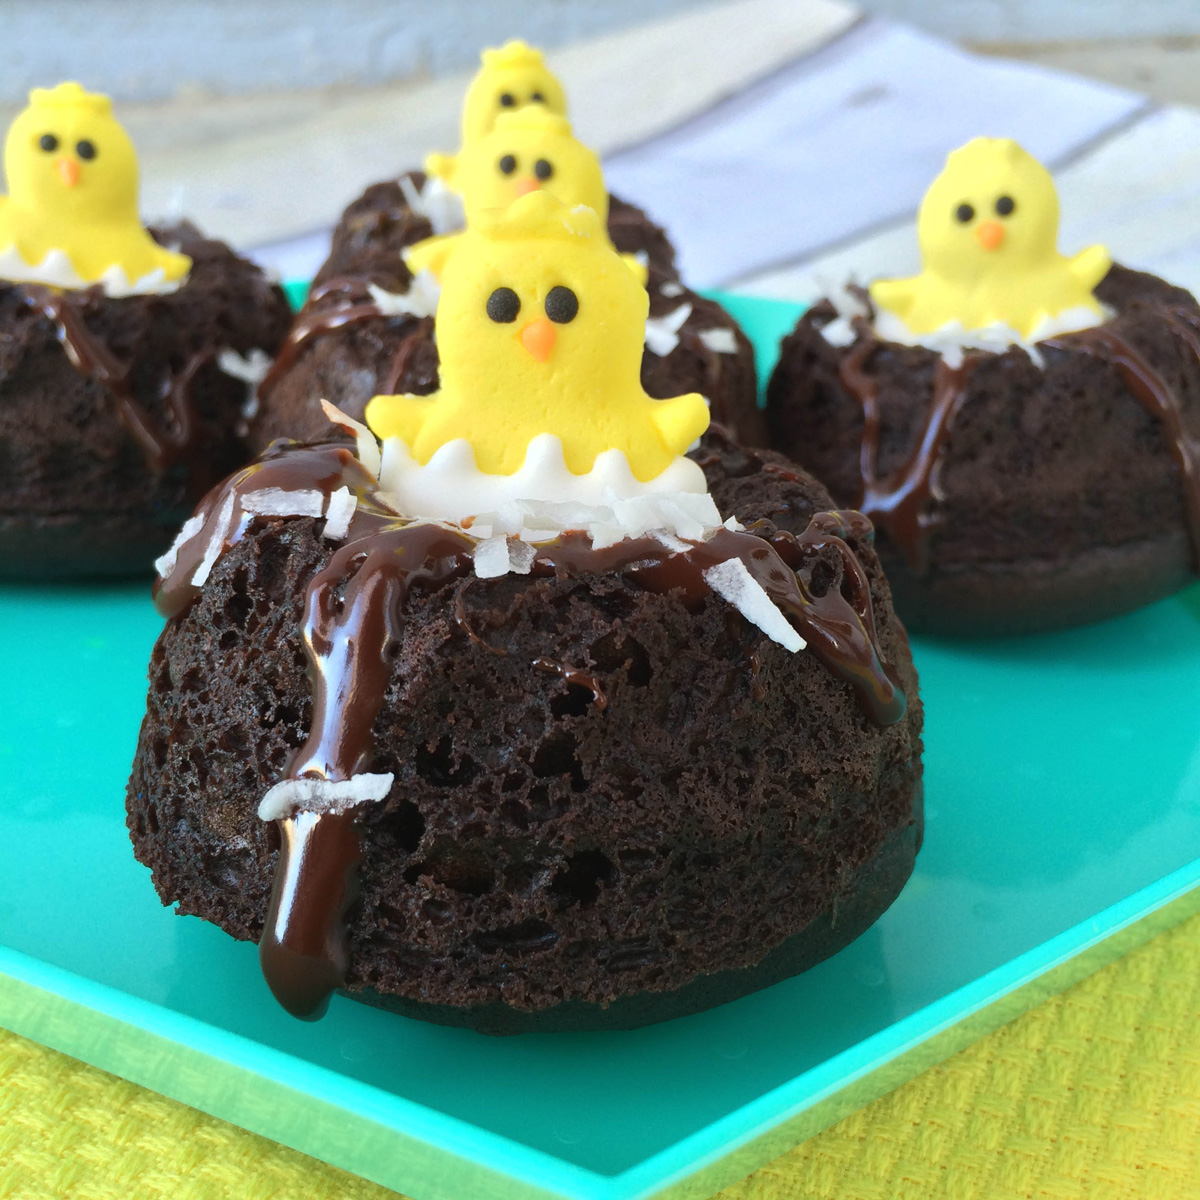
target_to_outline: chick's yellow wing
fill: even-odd
[[[1112,257],[1103,245],[1093,245],[1076,254],[1068,260],[1068,268],[1075,277],[1088,291],[1092,291],[1108,272],[1112,265]]]
[[[436,393],[432,396],[398,395],[377,395],[366,405],[365,416],[367,425],[378,438],[398,437],[412,450],[437,398]]]
[[[912,278],[885,280],[878,280],[869,285],[869,293],[877,308],[885,309],[905,320],[916,304],[920,289],[920,276]]]
[[[699,393],[690,393],[665,400],[650,400],[650,416],[669,450],[674,455],[683,454],[692,443],[704,433],[710,422],[709,408]]]

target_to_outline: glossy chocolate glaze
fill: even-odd
[[[1136,348],[1105,325],[1049,340],[1044,344],[1060,349],[1082,351],[1108,362],[1116,369],[1132,396],[1159,422],[1177,466],[1183,491],[1186,519],[1196,565],[1200,568],[1200,446],[1186,431],[1181,404],[1177,393]],[[1195,323],[1195,314],[1180,310],[1168,311],[1167,324],[1174,334],[1187,345],[1200,363],[1200,338]]]
[[[198,423],[191,401],[191,384],[197,372],[216,357],[209,352],[192,355],[180,372],[169,377],[164,388],[172,420],[169,426],[160,425],[137,401],[130,380],[131,366],[120,361],[88,328],[82,314],[80,304],[71,293],[36,284],[23,284],[22,288],[26,301],[55,325],[57,336],[72,366],[83,375],[102,385],[114,399],[119,420],[138,445],[148,468],[153,472],[162,473],[178,462],[185,460],[193,445]]]
[[[965,397],[969,375],[974,358],[967,358],[959,368],[952,368],[940,357],[935,368],[933,394],[927,416],[912,450],[902,465],[886,479],[878,479],[877,462],[881,424],[877,382],[866,370],[867,361],[879,344],[865,318],[855,323],[860,338],[840,365],[840,382],[862,406],[863,428],[859,462],[861,484],[857,507],[877,527],[883,529],[919,575],[928,570],[930,534],[942,518],[934,506],[941,498],[938,475],[943,452],[955,417]]]
[[[349,487],[359,500],[345,541],[308,586],[302,634],[315,700],[309,736],[286,770],[287,777],[343,781],[372,768],[372,728],[383,704],[411,587],[438,588],[470,572],[476,541],[466,533],[440,525],[405,521],[377,500],[373,480],[344,445],[289,447],[277,444],[262,460],[234,476],[202,501],[200,529],[179,547],[175,568],[158,586],[155,600],[166,615],[178,614],[199,593],[192,576],[219,537],[223,546],[238,539],[253,519],[242,504],[250,493],[271,487],[289,491],[318,490],[326,499],[340,487]],[[688,607],[699,607],[713,594],[704,572],[737,558],[787,617],[827,669],[851,686],[864,713],[880,726],[896,722],[905,714],[905,697],[888,672],[879,652],[866,574],[845,538],[870,538],[871,523],[858,512],[815,513],[803,535],[717,529],[708,540],[675,550],[653,537],[630,538],[598,550],[583,533],[569,532],[536,547],[531,575],[564,577],[622,573],[650,591],[675,594]],[[332,991],[344,982],[350,957],[343,918],[356,893],[355,868],[360,852],[353,805],[340,812],[300,812],[280,820],[281,848],[259,960],[272,991],[288,1011],[305,1018],[321,1015]],[[602,713],[608,702],[594,679],[552,659],[539,657],[533,665],[592,690],[595,710]],[[839,584],[816,584],[815,567],[833,552],[842,564]]]

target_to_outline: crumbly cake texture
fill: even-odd
[[[856,538],[851,546],[867,571],[880,651],[909,700],[903,718],[882,728],[866,717],[853,692],[808,651],[791,655],[721,601],[644,589],[624,573],[457,578],[442,588],[410,591],[394,668],[373,733],[372,771],[395,773],[387,799],[363,812],[359,897],[348,913],[350,995],[422,1018],[498,1033],[631,1027],[715,1005],[804,969],[861,933],[892,901],[910,872],[920,836],[921,708],[908,645],[872,547]],[[261,937],[278,851],[277,825],[258,819],[258,805],[307,736],[313,706],[301,635],[306,586],[334,552],[313,518],[258,518],[222,557],[193,605],[167,625],[151,659],[148,706],[128,793],[128,821],[138,859],[151,867],[160,898],[248,940]],[[766,521],[755,532],[802,531],[831,501],[820,485],[775,455],[744,450],[715,430],[697,452],[720,510]],[[812,570],[812,590],[842,587],[842,557],[822,554]]]
[[[413,279],[401,256],[405,248],[433,235],[429,220],[413,211],[398,180],[374,184],[347,208],[333,234],[330,256],[315,277],[309,299],[296,320],[287,346],[261,390],[261,409],[250,433],[256,450],[283,436],[304,440],[328,437],[328,423],[318,403],[322,397],[359,421],[374,394],[430,394],[439,386],[432,316],[381,312],[378,294],[403,295]],[[709,399],[714,420],[728,425],[748,440],[763,442],[762,414],[758,408],[753,347],[735,321],[719,304],[688,289],[679,279],[674,252],[663,230],[635,206],[610,196],[609,233],[618,251],[645,256],[649,271],[650,318],[677,332],[672,349],[660,355],[648,349],[643,358],[642,385],[658,399],[695,391]],[[423,174],[415,171],[404,178],[416,189],[426,182]],[[713,329],[728,330],[731,337],[711,338]]]
[[[856,339],[850,346],[830,346],[819,330],[835,316],[828,302],[811,308],[782,344],[780,361],[769,384],[766,414],[771,445],[820,477],[840,504],[862,508],[876,523],[878,548],[901,616],[911,630],[970,635],[1036,632],[1104,619],[1164,597],[1196,577],[1199,506],[1193,440],[1200,437],[1200,308],[1188,293],[1152,276],[1114,265],[1095,293],[1115,314],[1105,324],[1038,344],[1042,367],[1018,347],[999,354],[967,352],[961,372],[948,371],[931,349]],[[960,388],[929,471],[914,470],[939,395],[953,400],[946,388]],[[880,424],[875,439],[865,438],[863,394],[875,390]],[[875,444],[871,487],[864,487],[864,467]],[[906,486],[920,504],[896,500]]]
[[[185,224],[150,231],[161,244],[180,247],[194,261],[186,284],[170,294],[108,298],[97,288],[56,294],[40,285],[0,283],[0,578],[27,579],[150,574],[154,562],[207,488],[247,459],[243,411],[253,387],[222,369],[219,360],[228,350],[247,360],[256,350],[269,355],[283,342],[290,320],[286,297],[251,263]],[[57,308],[73,335],[64,340],[46,305]],[[82,350],[84,360],[74,365],[67,352]],[[130,429],[139,422],[144,427],[141,441]]]

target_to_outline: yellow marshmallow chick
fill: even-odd
[[[583,204],[593,210],[606,228],[609,198],[597,155],[573,137],[571,126],[565,117],[547,112],[540,106],[531,106],[519,111],[500,113],[491,132],[466,145],[443,176],[447,186],[462,196],[467,226],[473,224],[483,212],[503,208],[532,191],[547,190],[570,208]],[[414,273],[427,268],[437,277],[460,234],[449,234],[420,242],[407,251],[404,258]],[[644,285],[646,278],[646,267],[631,256],[624,258]]]
[[[560,83],[545,65],[541,52],[518,40],[513,40],[498,48],[486,49],[481,53],[481,68],[474,77],[465,95],[462,117],[461,145],[464,150],[473,142],[491,132],[498,115],[533,104],[548,112],[565,117],[567,109],[565,94]],[[432,154],[426,160],[426,172],[443,179],[453,170],[456,156]]]
[[[440,356],[441,390],[430,396],[377,396],[367,405],[366,420],[377,437],[401,439],[417,464],[426,464],[441,447],[461,438],[470,443],[479,472],[506,477],[518,472],[534,439],[547,434],[560,440],[566,469],[577,477],[589,472],[602,452],[620,451],[637,481],[650,481],[665,471],[709,425],[706,401],[695,393],[664,400],[650,398],[639,383],[648,295],[612,248],[597,214],[584,207],[569,209],[543,189],[516,200],[507,210],[483,213],[459,240],[445,267],[435,330]]]
[[[68,82],[49,90],[33,89],[28,106],[17,116],[6,137],[4,160],[9,192],[0,204],[0,278],[78,288],[102,281],[110,295],[173,290],[187,274],[192,260],[157,245],[141,224],[138,208],[138,164],[135,150],[126,132],[113,116],[109,97],[85,91],[78,83]]]
[[[912,278],[876,281],[869,289],[876,306],[897,316],[913,334],[928,334],[957,322],[966,331],[999,324],[1027,337],[1064,314],[1079,315],[1082,326],[1103,318],[1104,310],[1092,291],[1109,269],[1112,259],[1102,246],[1093,246],[1068,259],[1057,251],[1059,207],[1055,186],[1047,169],[1011,139],[976,138],[949,155],[943,170],[927,191],[918,213],[918,237],[922,259],[922,273]]]

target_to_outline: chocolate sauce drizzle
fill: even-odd
[[[877,380],[864,369],[872,353],[880,345],[866,317],[853,322],[859,338],[839,366],[840,381],[862,407],[863,425],[859,467],[861,490],[858,508],[890,536],[915,572],[922,575],[929,567],[929,535],[944,518],[930,504],[944,499],[937,479],[946,440],[965,395],[970,370],[977,356],[966,358],[960,368],[950,368],[940,356],[936,364],[932,402],[910,457],[884,482],[876,477],[881,422]],[[1186,431],[1179,395],[1134,346],[1107,324],[1048,339],[1042,344],[1057,349],[1088,354],[1113,365],[1132,396],[1159,422],[1179,471],[1186,516],[1196,567],[1200,571],[1200,441]],[[1184,308],[1169,308],[1166,313],[1166,324],[1200,364],[1200,316]]]
[[[432,338],[433,321],[431,317],[418,318],[409,314],[386,313],[369,295],[370,279],[364,276],[340,275],[329,279],[311,292],[302,312],[295,321],[268,372],[259,384],[258,395],[264,399],[294,364],[302,350],[315,339],[329,332],[378,319],[402,319],[416,323],[413,329],[398,345],[387,379],[380,389],[382,394],[390,394],[398,385],[417,345]],[[322,307],[313,307],[328,296],[340,297],[336,303]]]
[[[154,419],[137,400],[130,381],[131,365],[121,362],[88,328],[78,306],[69,294],[36,284],[22,284],[25,301],[52,322],[69,361],[80,374],[98,383],[110,393],[115,402],[118,419],[137,444],[149,470],[160,474],[187,458],[197,434],[198,421],[191,398],[191,387],[196,375],[202,367],[215,360],[215,354],[210,351],[193,354],[179,374],[171,376],[164,391],[171,419],[168,425]]]
[[[315,699],[309,736],[288,767],[287,777],[345,781],[372,768],[372,728],[383,704],[403,626],[405,602],[412,588],[439,589],[470,572],[476,539],[441,525],[404,521],[373,497],[374,482],[344,445],[289,448],[277,445],[258,463],[232,477],[202,501],[200,528],[179,548],[175,569],[157,586],[156,601],[164,614],[177,614],[199,594],[192,575],[220,537],[222,547],[242,536],[252,519],[241,504],[250,492],[268,487],[291,491],[316,488],[326,496],[345,485],[360,499],[344,543],[308,586],[302,635]],[[846,539],[870,539],[872,525],[859,512],[817,512],[800,537],[763,525],[745,533],[720,528],[708,539],[679,552],[650,537],[631,538],[597,550],[584,533],[570,532],[536,547],[531,575],[564,578],[621,572],[645,589],[676,595],[688,608],[698,608],[713,594],[704,573],[712,567],[737,558],[788,618],[826,669],[850,685],[866,717],[882,726],[901,720],[907,703],[879,652],[867,576]],[[350,958],[344,916],[357,894],[356,867],[361,851],[355,820],[359,805],[341,811],[299,813],[279,820],[281,847],[259,956],[267,982],[282,1005],[295,1016],[318,1017],[332,992],[346,981]],[[533,665],[591,689],[598,714],[608,704],[596,680],[550,659],[539,658]],[[814,569],[832,553],[841,560],[840,584],[819,586]]]
[[[841,383],[860,404],[864,419],[859,461],[860,493],[856,507],[878,528],[883,528],[917,574],[928,571],[930,534],[944,518],[932,505],[944,499],[939,479],[942,456],[954,420],[963,402],[973,359],[966,359],[960,367],[950,368],[940,356],[935,366],[932,401],[914,446],[905,461],[885,479],[879,479],[877,465],[881,427],[877,380],[865,371],[867,361],[879,344],[865,320],[855,324],[860,338],[839,365]]]
[[[1134,346],[1105,324],[1060,338],[1049,339],[1045,344],[1059,349],[1081,351],[1107,362],[1115,368],[1131,394],[1161,426],[1177,466],[1184,497],[1186,520],[1193,550],[1194,565],[1200,571],[1200,443],[1189,435],[1184,425],[1183,412],[1177,393]],[[1169,310],[1167,316],[1167,326],[1192,352],[1200,364],[1200,338],[1194,325],[1195,317],[1178,310]]]

